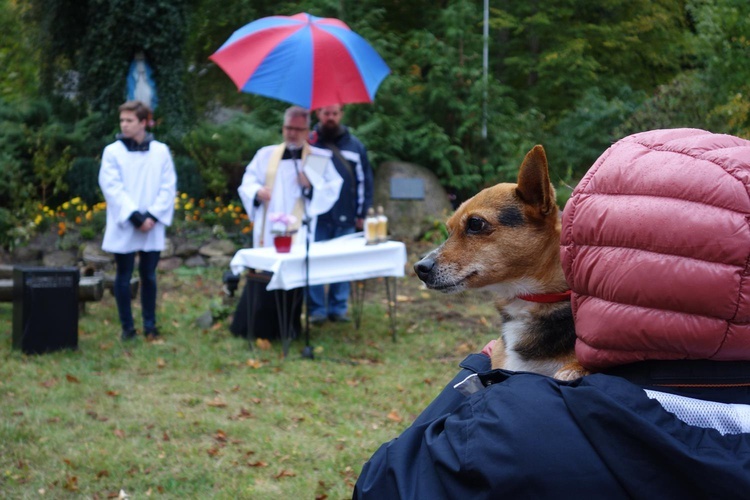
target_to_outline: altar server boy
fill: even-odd
[[[116,263],[116,275],[114,285],[114,292],[122,329],[121,339],[125,341],[133,339],[136,335],[131,308],[130,282],[137,252],[140,278],[143,331],[148,340],[156,340],[159,336],[156,323],[156,270],[160,255],[165,246],[165,229],[172,223],[176,188],[176,175],[170,151],[165,144],[155,140],[152,134],[146,131],[151,115],[150,109],[139,101],[127,101],[118,108],[121,133],[116,136],[117,140],[104,149],[99,176],[99,183],[107,204],[105,232],[102,245],[103,250],[114,254]]]

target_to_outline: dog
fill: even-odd
[[[569,291],[560,262],[560,238],[561,224],[554,189],[550,182],[546,153],[540,144],[528,152],[520,167],[517,183],[501,183],[483,190],[460,206],[446,223],[449,235],[445,242],[415,264],[413,268],[420,279],[428,288],[446,293],[455,293],[470,289],[489,289],[496,295],[496,306],[502,317],[501,334],[492,351],[492,367],[516,371],[531,371],[564,380],[573,380],[587,373],[575,360],[574,347],[576,338]]]

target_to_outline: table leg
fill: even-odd
[[[363,314],[363,307],[366,288],[366,280],[362,280],[360,281],[353,281],[350,289],[350,293],[352,301],[352,312],[355,328],[359,330]]]
[[[286,357],[288,354],[289,348],[294,337],[294,320],[293,315],[298,302],[303,298],[300,289],[295,289],[288,292],[281,290],[275,290],[274,295],[277,307],[277,314],[279,325],[279,332],[282,343],[283,356]]]
[[[396,317],[397,285],[397,279],[393,277],[385,277],[386,295],[387,295],[388,313],[390,320],[392,339],[395,343],[396,339]]]

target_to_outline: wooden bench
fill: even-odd
[[[103,278],[98,276],[93,276],[89,277],[81,277],[79,281],[78,296],[79,302],[93,302],[102,300],[104,292]],[[13,302],[13,279],[0,279],[0,302]]]
[[[78,299],[81,312],[85,310],[85,302],[99,302],[103,297],[105,289],[113,293],[114,283],[114,277],[98,274],[91,276],[82,276],[79,278]],[[0,265],[0,302],[13,302],[13,266],[7,265]],[[133,277],[130,282],[131,299],[137,298],[139,287],[139,278]]]

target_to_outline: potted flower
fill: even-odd
[[[274,245],[278,253],[286,253],[290,252],[292,240],[292,236],[297,230],[297,218],[293,215],[282,213],[269,213],[268,219],[271,223],[271,233],[274,234]]]

